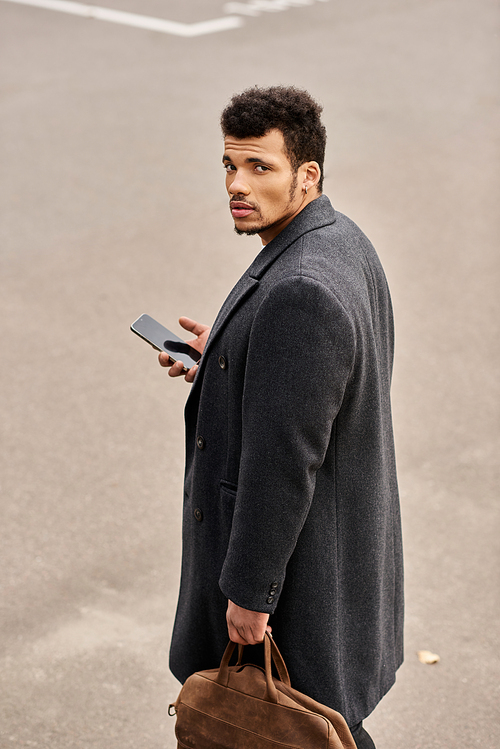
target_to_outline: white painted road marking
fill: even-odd
[[[279,12],[290,9],[292,7],[300,7],[313,5],[316,2],[327,2],[330,0],[251,0],[248,2],[229,2],[225,3],[224,8],[225,12],[245,15],[250,16],[258,16],[263,12]]]
[[[187,37],[191,37],[234,29],[242,26],[244,22],[240,16],[228,16],[207,21],[190,24],[175,22],[101,7],[63,0],[3,0],[8,2],[31,6],[58,11],[93,19],[101,20],[164,33]]]

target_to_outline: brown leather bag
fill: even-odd
[[[235,647],[233,642],[228,643],[219,668],[197,672],[186,680],[175,703],[168,708],[176,711],[175,731],[178,749],[357,749],[345,719],[338,712],[315,701],[291,687],[289,675],[282,657],[272,638],[267,633],[264,639],[265,657],[265,670],[253,664],[240,664],[243,650],[240,646],[238,663],[234,666],[228,666]],[[279,677],[272,677],[271,655]]]

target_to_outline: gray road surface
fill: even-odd
[[[405,536],[407,580],[406,660],[393,690],[366,723],[380,749],[496,749],[500,744],[498,451],[499,447],[499,355],[498,4],[493,0],[327,0],[266,4],[243,0],[236,30],[184,37],[0,1],[1,55],[1,480],[1,598],[0,747],[58,749],[173,749],[173,723],[165,711],[179,687],[168,671],[168,649],[179,575],[183,450],[182,411],[188,385],[168,379],[151,350],[128,331],[130,322],[145,311],[172,327],[181,313],[210,323],[228,291],[259,249],[259,239],[234,236],[224,194],[218,115],[232,93],[252,84],[292,83],[309,89],[324,105],[329,137],[325,189],[337,208],[351,216],[375,242],[392,287],[397,326],[397,349],[393,394]],[[228,16],[221,1],[102,0],[106,7],[189,24]],[[441,655],[439,665],[423,666],[415,655],[422,648]]]

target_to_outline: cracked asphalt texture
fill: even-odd
[[[306,88],[322,102],[329,136],[324,190],[336,207],[356,221],[375,244],[384,264],[393,295],[397,333],[393,396],[406,557],[406,659],[394,688],[365,723],[379,749],[496,749],[500,744],[498,455],[499,451],[499,8],[494,0],[331,0],[247,17],[239,30],[185,39],[0,1],[1,69],[0,261],[1,265],[1,593],[0,746],[52,749],[173,749],[176,745],[167,708],[180,687],[168,670],[168,650],[179,579],[183,452],[183,407],[189,385],[169,379],[150,348],[129,332],[129,324],[145,311],[175,330],[181,313],[210,324],[230,288],[259,250],[259,240],[234,235],[224,189],[218,116],[231,94],[251,85],[292,84]],[[223,2],[102,1],[101,5],[187,22],[224,16]],[[440,654],[440,664],[425,667],[415,655],[422,648]]]

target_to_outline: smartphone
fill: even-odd
[[[184,364],[184,369],[188,370],[197,363],[201,357],[200,353],[190,346],[181,338],[163,326],[147,314],[142,314],[131,326],[131,330],[157,350],[166,352],[173,361],[180,361]]]

